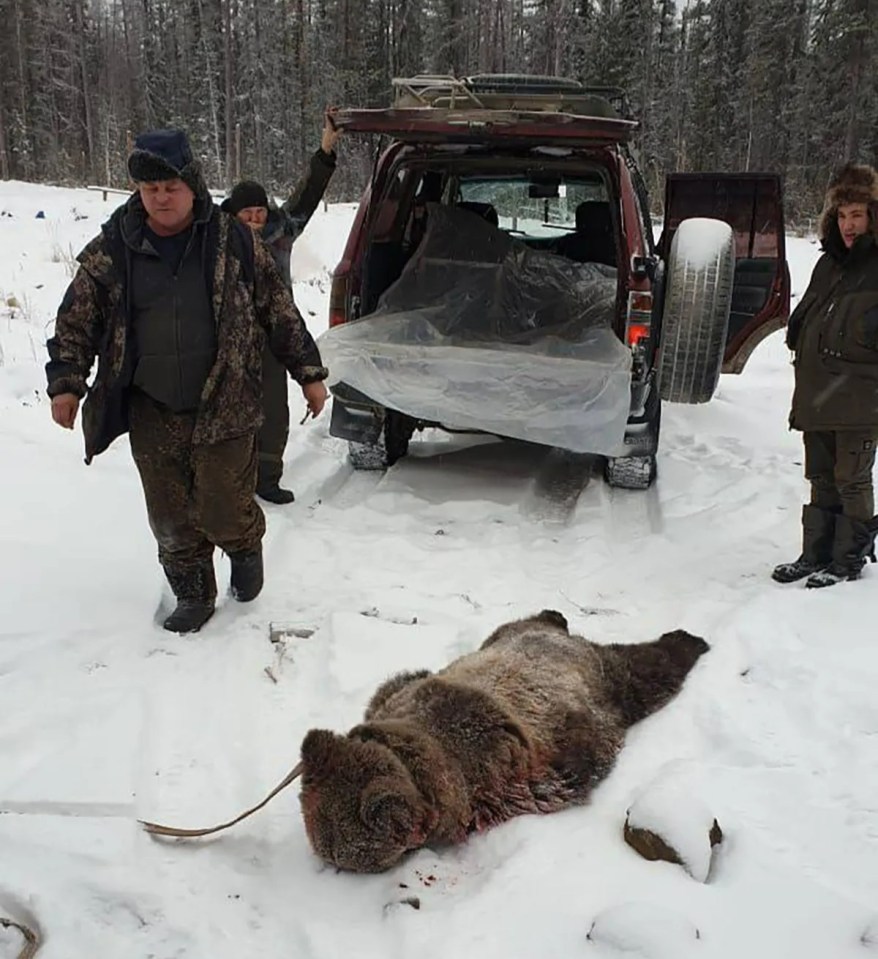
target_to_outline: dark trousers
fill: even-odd
[[[805,452],[805,475],[811,484],[811,504],[823,510],[842,513],[852,519],[871,523],[874,513],[873,475],[876,435],[875,431],[846,431],[828,432],[807,431],[803,433]]]
[[[258,484],[260,488],[276,486],[280,481],[283,470],[283,456],[289,433],[288,374],[285,368],[274,356],[266,346],[263,353],[263,397],[262,401],[264,420],[258,436]]]
[[[129,405],[130,445],[142,482],[150,526],[157,541],[161,565],[177,569],[189,569],[210,560],[215,546],[230,554],[252,552],[259,548],[265,529],[264,515],[254,499],[257,472],[256,437],[253,433],[211,445],[192,446],[195,413],[175,413],[138,391],[132,391]]]

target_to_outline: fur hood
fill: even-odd
[[[855,203],[864,203],[869,204],[873,233],[878,240],[878,173],[873,167],[866,165],[848,164],[835,173],[829,185],[820,218],[818,230],[819,237],[825,243],[836,238],[840,241],[836,219],[838,208],[844,204]]]

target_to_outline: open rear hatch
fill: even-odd
[[[382,134],[404,142],[477,144],[484,143],[532,144],[542,146],[594,146],[627,141],[636,129],[636,122],[623,117],[612,101],[617,92],[610,88],[587,88],[573,81],[563,81],[556,78],[527,78],[526,82],[513,76],[482,75],[461,80],[444,76],[423,76],[393,79],[394,99],[392,107],[376,109],[346,109],[339,111],[336,120],[339,126],[351,133]]]
[[[781,178],[777,174],[755,173],[730,174],[716,173],[676,174],[667,176],[666,186],[664,231],[660,243],[662,255],[667,256],[676,230],[682,220],[694,217],[709,217],[727,222],[734,231],[736,263],[730,316],[722,372],[740,373],[758,343],[786,324],[790,307],[790,277],[785,255],[785,236]]]
[[[412,257],[369,315],[331,328],[317,339],[321,354],[330,371],[329,384],[337,400],[342,397],[349,415],[342,417],[338,403],[333,404],[332,433],[359,442],[375,442],[378,436],[364,432],[376,425],[368,406],[395,410],[415,420],[458,429],[474,429],[585,453],[621,455],[631,399],[631,353],[612,330],[617,290],[616,269],[602,264],[581,263],[529,248],[470,209],[429,203],[426,234]]]

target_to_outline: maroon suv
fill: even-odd
[[[780,177],[773,174],[673,174],[666,182],[664,229],[656,244],[647,193],[631,144],[636,127],[618,90],[588,88],[564,78],[484,75],[463,79],[430,76],[396,80],[394,105],[387,109],[341,111],[339,121],[347,132],[390,138],[376,162],[333,279],[326,350],[345,334],[343,374],[333,385],[332,434],[349,440],[352,463],[358,468],[384,468],[406,453],[413,432],[426,426],[463,427],[606,456],[606,479],[613,485],[644,489],[654,479],[662,400],[697,404],[711,399],[721,371],[739,373],[758,342],[787,322],[789,299]]]

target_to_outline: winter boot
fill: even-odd
[[[283,488],[276,482],[260,483],[257,485],[256,494],[262,499],[268,502],[279,505],[285,505],[294,502],[295,498],[293,491]]]
[[[832,561],[835,530],[838,513],[823,509],[810,504],[804,506],[802,512],[803,540],[803,550],[799,558],[791,563],[781,564],[775,567],[772,573],[772,579],[783,584],[797,581],[826,568]]]
[[[262,551],[261,546],[255,552],[229,554],[231,565],[231,580],[230,584],[232,596],[239,602],[250,602],[258,596],[263,586],[264,576]]]
[[[877,526],[875,518],[870,522],[863,522],[840,514],[836,522],[832,561],[825,569],[812,573],[805,584],[809,588],[820,588],[858,579],[867,560],[875,561],[874,542]]]
[[[195,567],[180,567],[164,566],[165,574],[177,600],[176,608],[164,621],[163,626],[166,630],[180,634],[196,632],[211,618],[215,609],[216,585],[212,560]]]

